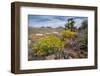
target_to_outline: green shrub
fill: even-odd
[[[37,43],[33,44],[32,48],[34,52],[35,52],[37,56],[44,56],[55,52],[61,50],[64,46],[63,42],[58,38],[55,36],[47,36],[47,37],[40,39]]]
[[[74,32],[70,30],[64,30],[61,32],[62,40],[66,41],[64,40],[70,39],[75,37],[75,32]]]

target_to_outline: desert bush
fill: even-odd
[[[64,41],[68,39],[74,38],[75,36],[75,32],[74,32],[70,30],[64,30],[61,32],[62,40]]]
[[[49,54],[53,53],[62,49],[64,45],[63,44],[63,43],[60,39],[55,36],[47,36],[47,37],[40,39],[37,43],[33,44],[32,48],[34,52],[35,52],[37,56],[45,56]]]
[[[86,50],[87,50],[88,40],[88,38],[87,29],[83,29],[85,30],[81,30],[80,33],[80,34],[78,38],[78,43],[80,44],[80,48]]]

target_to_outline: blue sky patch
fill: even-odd
[[[70,18],[73,18],[75,22],[75,25],[73,26],[80,27],[82,22],[86,19],[88,18],[86,17],[81,17],[67,16],[53,16],[47,15],[49,16],[39,15],[29,15],[28,18],[28,25],[31,27],[39,27],[37,28],[42,27],[50,27],[54,28],[59,27],[64,27],[64,25],[68,22],[66,21]]]

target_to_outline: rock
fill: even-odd
[[[69,56],[68,59],[73,59],[73,57]]]
[[[53,54],[54,55],[50,55],[46,57],[46,60],[51,60],[55,59],[55,55]]]

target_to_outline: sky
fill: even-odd
[[[86,19],[88,18],[86,17],[81,17],[67,16],[51,16],[37,15],[29,15],[28,18],[28,26],[33,27],[39,27],[37,28],[42,27],[50,27],[54,28],[62,26],[60,27],[64,27],[64,25],[68,22],[66,21],[70,18],[73,18],[75,22],[74,26],[78,27],[76,28],[80,27],[82,22]]]

